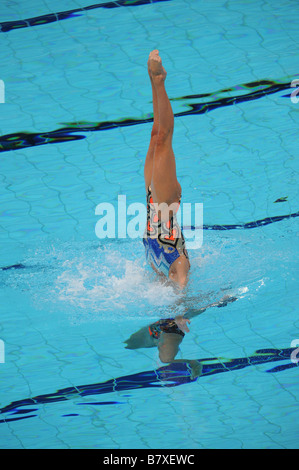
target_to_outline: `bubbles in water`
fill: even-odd
[[[46,243],[28,251],[26,258],[20,261],[26,268],[0,272],[2,284],[20,291],[28,295],[37,310],[54,312],[83,321],[89,321],[106,319],[110,321],[144,319],[151,321],[184,313],[184,308],[199,308],[216,301],[226,295],[235,295],[239,297],[252,295],[265,284],[271,263],[266,251],[261,254],[260,244],[249,242],[243,231],[242,234],[208,234],[201,249],[189,252],[191,263],[190,280],[185,297],[170,284],[162,281],[146,264],[143,245],[135,240],[109,240],[104,242],[78,241]]]
[[[168,286],[161,284],[157,281],[153,281],[145,266],[142,265],[139,260],[130,260],[123,257],[119,251],[109,251],[105,253],[102,252],[100,257],[92,260],[86,259],[82,260],[77,258],[73,260],[64,262],[62,266],[62,271],[55,281],[55,289],[59,300],[67,302],[76,306],[103,310],[107,309],[112,310],[125,311],[127,316],[130,316],[130,311],[136,310],[136,303],[145,308],[146,305],[153,306],[159,306],[170,303],[169,298],[170,290],[173,298],[173,290]]]
[[[95,244],[90,242],[71,242],[67,243],[57,242],[51,245],[41,246],[28,252],[26,259],[22,261],[25,268],[17,271],[13,270],[5,272],[5,281],[6,285],[27,293],[34,303],[35,308],[52,312],[59,311],[82,321],[89,321],[99,319],[108,319],[113,322],[121,318],[126,319],[146,318],[151,321],[169,314],[169,308],[177,302],[179,295],[173,287],[161,282],[146,264],[142,243],[139,248],[136,242],[113,243],[109,242],[104,245]]]

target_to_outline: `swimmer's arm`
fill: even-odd
[[[215,307],[223,307],[227,305],[229,303],[233,302],[237,300],[237,298],[232,296],[225,296],[218,301],[207,305],[207,306],[197,309],[189,309],[184,315],[175,317],[176,324],[177,324],[180,329],[184,332],[188,332],[190,331],[186,323],[190,324],[190,320],[206,311],[208,308]]]
[[[205,308],[195,309],[189,309],[185,314],[176,316],[174,319],[178,327],[182,332],[186,333],[190,332],[189,328],[187,324],[190,324],[190,319],[203,313],[208,307],[203,307]]]
[[[188,319],[189,320],[201,314],[206,311],[206,309],[213,305],[208,305],[208,306],[198,309],[190,309],[184,314],[184,318]]]
[[[190,332],[189,327],[188,329],[187,323],[190,324],[190,320],[181,315],[182,316],[177,316],[174,318],[175,322],[178,327],[182,332],[186,333]]]

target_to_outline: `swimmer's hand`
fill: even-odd
[[[178,327],[182,332],[186,333],[190,332],[189,327],[188,329],[187,323],[190,324],[190,320],[189,319],[182,316],[176,316],[174,320]]]
[[[219,301],[211,305],[213,306],[222,307],[223,307],[227,305],[227,304],[235,301],[239,299],[238,298],[233,296],[227,295],[226,295]]]

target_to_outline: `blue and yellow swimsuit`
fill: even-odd
[[[160,220],[157,213],[156,213],[150,187],[149,186],[147,193],[147,223],[143,238],[143,243],[145,247],[147,260],[157,271],[164,273],[166,277],[168,277],[170,267],[174,261],[182,255],[184,255],[189,260],[188,254],[185,245],[185,240],[181,229],[179,225],[175,214],[166,222]]]

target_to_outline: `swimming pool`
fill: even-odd
[[[263,448],[298,448],[298,316],[296,311],[298,199],[297,180],[298,165],[297,96],[298,78],[298,4],[294,1],[225,1],[202,2],[191,0],[102,2],[94,5],[82,0],[3,2],[1,9],[1,73],[2,87],[0,148],[1,152],[0,277],[1,287],[0,448],[162,449]],[[146,266],[142,240],[126,238],[99,239],[95,233],[97,205],[105,201],[117,205],[118,195],[125,195],[127,204],[145,202],[143,167],[151,130],[152,106],[146,63],[150,49],[159,48],[168,72],[167,87],[175,115],[174,149],[184,201],[203,203],[203,243],[201,249],[189,250],[192,268],[185,302],[189,309],[198,309],[228,294],[238,299],[222,308],[212,307],[192,320],[190,333],[184,338],[178,358],[200,359],[203,367],[201,376],[193,380],[185,363],[161,364],[156,349],[125,349],[125,340],[136,331],[161,318],[169,317],[182,297],[171,287],[160,283]]]

